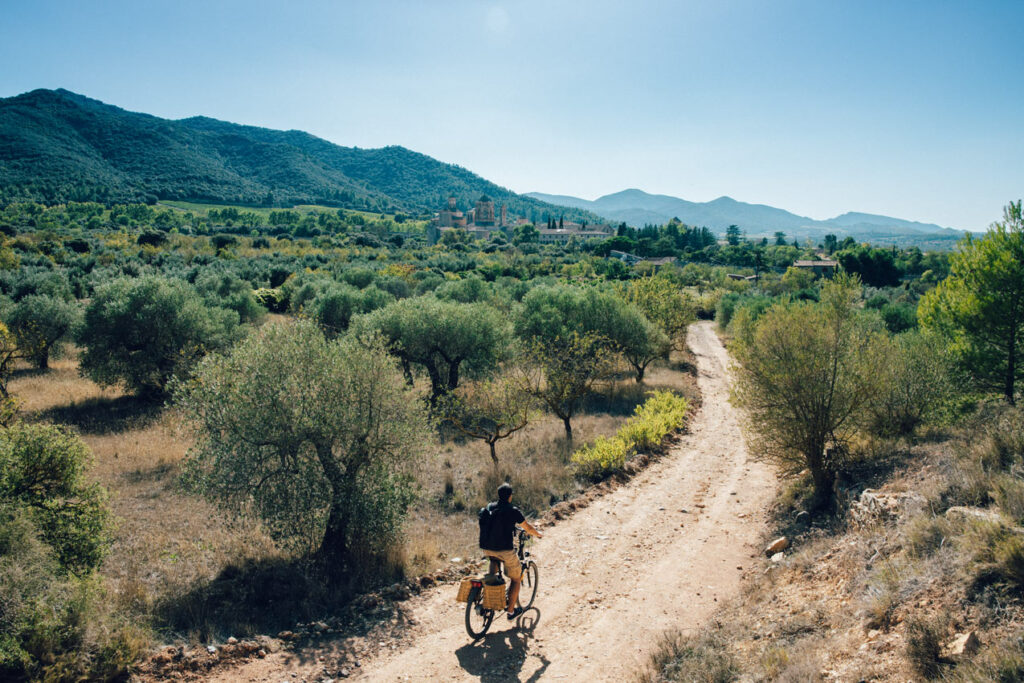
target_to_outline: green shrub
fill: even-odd
[[[56,426],[16,424],[0,431],[0,679],[71,680],[106,680],[121,678],[146,645],[147,636],[112,617],[110,602],[93,575],[110,542],[110,519],[104,491],[85,477],[90,454],[79,438]]]
[[[628,419],[614,437],[598,437],[592,445],[580,449],[572,454],[572,461],[576,464],[578,472],[588,477],[601,477],[622,468],[632,453],[660,448],[666,437],[681,428],[685,422],[688,406],[687,399],[667,391],[655,391],[644,403],[636,407],[634,415]]]
[[[731,321],[740,298],[739,294],[729,292],[721,296],[716,303],[714,318],[720,329],[725,330]]]
[[[883,320],[888,330],[895,335],[917,327],[917,314],[915,306],[903,303],[894,303],[883,306],[880,311]]]
[[[0,431],[0,505],[9,506],[17,518],[24,514],[41,540],[50,547],[61,570],[84,575],[99,565],[110,543],[110,517],[106,502],[107,496],[103,488],[87,479],[85,471],[91,464],[91,455],[84,443],[67,429],[43,424],[16,424]]]
[[[910,332],[896,336],[889,343],[889,348],[876,371],[886,378],[883,386],[869,406],[871,431],[884,436],[902,436],[911,434],[918,426],[934,417],[941,404],[955,394],[959,376],[943,340],[934,335]]]
[[[252,292],[257,302],[269,311],[275,313],[283,313],[287,311],[288,305],[288,301],[286,296],[280,289],[274,288],[260,288]]]
[[[945,630],[940,623],[934,620],[914,619],[907,622],[906,630],[906,642],[905,655],[913,671],[923,678],[929,680],[937,678],[942,671],[941,642]]]

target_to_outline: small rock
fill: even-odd
[[[953,506],[946,510],[945,515],[948,519],[956,521],[968,521],[975,520],[996,522],[1000,521],[1000,517],[999,513],[991,510],[965,506]]]
[[[463,561],[461,557],[454,557],[449,561],[453,564],[459,564]]]
[[[314,630],[319,633],[322,633],[328,630],[327,624],[321,621],[317,621],[313,625]]]
[[[805,526],[809,525],[811,521],[811,514],[807,511],[801,511],[796,515],[795,519],[796,523],[800,525]]]
[[[765,550],[765,554],[770,557],[787,549],[790,547],[790,540],[786,537],[779,537],[770,543]]]
[[[945,655],[951,658],[955,658],[967,656],[974,654],[979,648],[981,643],[975,631],[969,631],[969,632],[956,635],[946,646],[945,651]]]
[[[267,652],[263,649],[259,649],[256,654],[257,654],[257,657],[261,658],[261,659],[266,657],[267,656]]]
[[[211,646],[207,646],[207,649],[208,653],[212,654],[216,654],[218,649],[214,646],[210,645]]]
[[[279,632],[277,637],[282,640],[292,640],[295,636],[294,632],[287,630]]]
[[[777,564],[781,562],[786,558],[783,552],[777,552],[771,556],[770,561],[773,563]]]
[[[233,645],[238,643],[238,639],[234,637],[230,637],[227,639],[227,643]]]
[[[404,584],[396,583],[382,590],[383,595],[388,598],[394,600],[400,600],[408,598],[410,596],[410,592]]]
[[[868,631],[867,637],[868,641],[873,641],[877,639],[881,635],[881,631],[877,629],[872,629]]]

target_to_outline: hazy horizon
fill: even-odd
[[[115,2],[97,8],[53,0],[9,7],[0,30],[0,59],[11,67],[0,73],[0,97],[59,86],[131,110],[174,119],[200,115],[271,128],[304,130],[340,145],[365,147],[400,145],[462,167],[520,193],[533,191],[592,199],[632,187],[702,203],[724,195],[822,220],[850,211],[880,214],[961,229],[982,229],[1000,217],[1003,205],[1024,195],[1023,93],[1013,85],[1024,70],[1024,49],[1013,33],[1024,14],[1021,3],[988,3],[982,6],[905,2],[833,6],[810,2],[634,3],[479,3],[466,1],[441,3],[385,2],[364,6],[345,3],[178,3],[164,5]]]

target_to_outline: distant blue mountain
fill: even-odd
[[[666,195],[653,195],[637,189],[629,189],[590,200],[569,196],[531,192],[524,195],[547,203],[591,211],[613,222],[624,222],[635,227],[651,224],[663,224],[674,217],[689,225],[705,226],[721,234],[731,225],[737,225],[751,237],[772,236],[777,232],[784,232],[788,239],[821,241],[826,234],[835,234],[840,239],[851,236],[858,240],[881,244],[918,245],[933,248],[948,248],[963,236],[964,232],[936,225],[872,214],[851,212],[827,220],[819,221],[771,206],[741,202],[724,196],[709,202],[694,202]]]

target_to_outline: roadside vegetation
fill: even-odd
[[[953,433],[982,413],[986,377],[999,377],[1001,343],[983,341],[976,330],[1004,329],[971,311],[993,316],[999,305],[979,306],[955,284],[977,270],[957,255],[879,248],[833,238],[820,245],[745,239],[738,229],[720,242],[707,229],[679,224],[620,229],[610,240],[547,245],[525,228],[484,241],[449,230],[439,244],[427,245],[425,223],[409,217],[313,206],[249,209],[239,207],[13,203],[0,207],[0,449],[5,466],[0,476],[0,582],[8,599],[1,607],[0,672],[13,679],[110,679],[122,676],[159,643],[201,644],[276,632],[338,613],[360,595],[402,595],[475,553],[475,512],[507,478],[528,515],[538,515],[603,479],[627,477],[648,454],[662,452],[700,402],[684,332],[695,319],[716,317],[740,362],[737,401],[746,406],[764,449],[795,481],[780,525],[797,510],[812,513],[815,534],[838,533],[860,476],[924,434]],[[970,505],[1017,505],[1014,461],[1004,459],[1002,485]],[[985,562],[997,576],[1013,567],[1013,536],[995,534]],[[792,263],[830,255],[842,265],[842,275],[824,280]],[[613,249],[677,262],[628,264],[609,255]],[[56,461],[44,469],[30,467],[40,449]],[[813,402],[815,425],[801,423]]]
[[[0,669],[5,679],[79,680],[120,678],[160,643],[206,644],[293,628],[298,621],[330,618],[361,594],[399,585],[419,588],[418,578],[464,564],[475,550],[475,513],[505,478],[515,485],[518,503],[532,516],[584,491],[595,480],[620,475],[634,452],[661,450],[699,399],[682,337],[698,306],[676,268],[653,277],[593,254],[592,248],[462,242],[427,247],[421,222],[321,207],[257,210],[191,206],[199,214],[169,207],[11,204],[0,210],[0,372],[3,473],[0,477],[0,542],[3,546]],[[572,454],[634,421],[643,414],[646,440],[598,471],[580,466]],[[672,405],[671,422],[659,418],[659,407]]]
[[[780,681],[881,680],[1015,681],[1024,679],[1024,652],[1019,635],[1024,627],[1024,484],[1024,419],[1018,406],[1023,317],[1018,294],[1024,285],[1024,224],[1020,202],[1014,202],[985,235],[966,237],[949,258],[949,275],[928,288],[923,278],[886,289],[846,273],[785,298],[766,291],[724,295],[719,301],[717,318],[735,356],[735,403],[745,411],[752,454],[778,464],[783,481],[763,559],[749,573],[743,595],[724,607],[711,625],[697,632],[667,634],[639,678],[649,681]],[[914,316],[893,312],[907,306]]]

